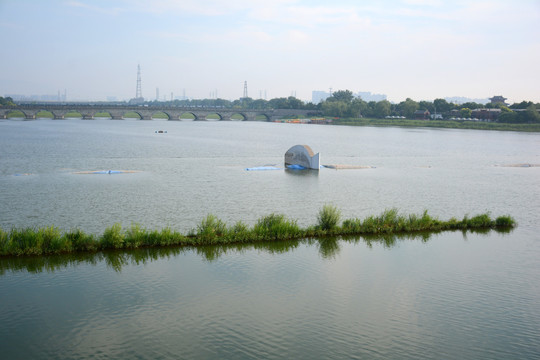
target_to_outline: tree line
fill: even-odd
[[[15,103],[14,103],[12,98],[11,97],[7,97],[5,98],[0,96],[0,107],[5,106],[15,106]]]
[[[540,123],[540,103],[534,103],[530,101],[524,101],[510,105],[500,104],[482,104],[474,102],[468,102],[461,104],[455,104],[442,99],[436,99],[432,101],[415,101],[409,98],[398,103],[392,103],[387,100],[367,102],[356,96],[349,90],[340,90],[334,92],[326,99],[317,104],[310,102],[305,102],[293,96],[276,98],[269,100],[248,98],[241,98],[233,101],[222,99],[192,99],[165,101],[147,101],[143,104],[150,106],[170,106],[207,107],[233,109],[267,110],[272,109],[296,109],[321,111],[324,116],[344,118],[383,118],[389,116],[400,116],[412,119],[416,110],[427,110],[432,114],[441,114],[446,118],[457,112],[458,117],[467,118],[471,117],[472,110],[480,108],[499,108],[502,112],[496,121],[507,123]],[[0,97],[0,106],[11,106],[15,105],[10,97]]]
[[[317,104],[310,102],[305,102],[293,96],[276,98],[270,100],[246,98],[242,98],[232,101],[221,99],[193,99],[166,101],[157,101],[147,102],[150,106],[155,105],[206,107],[231,108],[260,110],[277,109],[289,109],[318,110],[328,117],[351,118],[383,118],[389,116],[401,116],[412,119],[416,110],[427,110],[432,114],[441,114],[446,118],[457,111],[457,117],[467,118],[471,117],[472,110],[482,108],[496,108],[501,109],[501,114],[497,121],[509,123],[540,123],[540,115],[538,111],[540,104],[529,101],[523,101],[509,106],[502,104],[484,104],[473,102],[468,102],[461,104],[455,104],[442,99],[436,99],[432,101],[415,101],[409,98],[399,103],[392,103],[387,100],[367,102],[356,96],[349,90],[340,90],[334,92],[326,99]]]

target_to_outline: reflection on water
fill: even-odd
[[[362,241],[370,248],[375,244],[381,244],[385,248],[392,248],[400,241],[419,241],[425,243],[429,241],[433,235],[441,232],[419,232],[407,234],[393,234],[362,236],[325,237],[314,239],[262,242],[249,244],[243,243],[224,245],[214,245],[193,247],[189,246],[179,246],[133,249],[129,250],[114,250],[92,253],[78,253],[47,256],[25,257],[10,257],[0,258],[0,275],[10,272],[25,271],[30,273],[53,272],[67,267],[85,264],[94,265],[104,261],[108,267],[117,272],[121,272],[124,266],[133,265],[142,265],[165,258],[169,259],[184,253],[193,251],[206,261],[212,262],[229,253],[240,253],[254,249],[271,254],[283,254],[295,249],[302,243],[317,246],[321,257],[325,259],[334,259],[340,252],[340,243],[345,242],[355,244]],[[500,233],[509,233],[513,229],[499,229],[493,230],[484,229],[462,231],[463,239],[467,241],[467,232],[478,234],[487,234],[492,231]]]
[[[290,169],[286,168],[285,170],[285,174],[293,176],[304,177],[318,177],[320,172],[316,170],[312,170],[308,169],[304,170]]]

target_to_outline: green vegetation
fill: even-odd
[[[64,118],[81,118],[83,117],[82,114],[76,111],[69,111],[71,112],[67,112],[64,116]]]
[[[206,116],[206,119],[209,120],[219,120],[221,119],[219,115],[215,113],[214,114],[210,114]]]
[[[36,113],[35,117],[36,119],[43,118],[50,118],[50,119],[54,118],[54,115],[49,111],[42,110],[37,113]]]
[[[509,131],[532,132],[540,132],[540,123],[535,124],[513,123],[484,122],[476,121],[450,120],[421,120],[399,119],[356,118],[342,118],[338,119],[333,119],[333,125],[340,125],[363,126],[374,126],[419,127],[440,128],[463,129],[490,130]]]
[[[191,113],[188,112],[181,114],[179,118],[182,120],[194,120],[195,118],[195,116]]]
[[[325,231],[334,230],[338,226],[341,216],[341,211],[334,206],[325,204],[319,213],[317,218],[318,224],[318,229]]]
[[[141,119],[141,117],[138,113],[134,112],[128,112],[123,115],[123,118],[132,118]]]
[[[111,114],[107,112],[97,112],[94,114],[94,118],[112,118]]]
[[[180,245],[199,246],[221,244],[250,243],[284,240],[297,240],[305,238],[321,238],[350,235],[379,235],[402,234],[431,231],[499,229],[510,229],[517,225],[511,216],[502,216],[492,220],[489,214],[481,214],[470,218],[466,215],[461,221],[454,218],[447,221],[442,221],[429,215],[426,210],[422,215],[400,215],[396,209],[387,210],[378,216],[371,216],[364,219],[347,219],[340,225],[341,212],[335,206],[325,205],[319,212],[317,225],[303,229],[298,226],[295,220],[287,219],[283,214],[271,214],[259,219],[252,229],[240,221],[230,227],[214,215],[210,214],[194,229],[185,236],[168,228],[150,231],[135,224],[125,230],[118,224],[108,227],[101,236],[86,234],[78,229],[63,233],[55,227],[13,229],[9,231],[0,230],[0,256],[40,255],[81,252],[92,252],[111,249],[133,249],[145,247]]]
[[[159,111],[153,114],[152,113],[152,118],[155,119],[169,119],[168,115],[166,113]]]
[[[244,120],[244,117],[240,114],[234,114],[231,116],[231,120],[240,120],[240,121]]]
[[[26,118],[25,114],[22,112],[18,110],[14,110],[16,111],[12,111],[7,114],[7,118]]]
[[[0,107],[6,106],[11,107],[11,106],[15,106],[15,103],[14,103],[12,98],[11,97],[7,97],[5,98],[0,96]]]

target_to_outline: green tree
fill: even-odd
[[[12,98],[10,97],[5,97],[7,98],[0,97],[0,106],[15,106],[15,103],[14,103]]]
[[[475,109],[489,107],[486,103],[486,106],[485,106],[481,104],[473,102],[469,102],[461,104],[461,108]]]
[[[287,109],[289,108],[289,104],[288,103],[287,98],[274,98],[270,100],[269,101],[270,108],[275,109]]]
[[[380,118],[382,118],[389,115],[391,111],[391,103],[387,100],[384,100],[377,102],[374,109],[374,116]]]
[[[262,99],[253,100],[252,107],[250,108],[260,110],[265,109],[268,107],[268,103],[266,100]]]
[[[399,111],[402,115],[408,118],[412,118],[415,111],[419,109],[419,104],[415,101],[409,98],[406,99],[406,100],[402,102],[398,105]]]
[[[323,112],[326,116],[343,117],[347,116],[348,114],[348,106],[345,102],[341,101],[324,101],[322,105],[322,108]]]
[[[524,113],[524,118],[525,122],[537,123],[540,122],[540,115],[534,104],[530,104],[532,105],[529,105]]]
[[[434,106],[433,102],[429,101],[420,101],[419,104],[419,108],[422,109],[428,110],[431,113],[435,112],[434,111]]]
[[[468,108],[462,108],[460,111],[460,116],[463,118],[470,118],[472,115],[472,110]]]
[[[327,100],[334,101],[341,101],[347,104],[351,103],[354,97],[353,93],[349,90],[340,90],[335,92],[334,92],[330,98]]]
[[[290,109],[302,109],[304,108],[304,104],[303,101],[295,97],[291,96],[287,98],[287,99],[289,106]]]
[[[446,113],[450,112],[453,108],[454,107],[453,104],[449,103],[444,99],[436,99],[433,101],[434,109],[434,113],[435,111],[438,113]]]
[[[497,122],[506,123],[518,123],[519,121],[518,116],[516,112],[506,112],[500,114],[497,120]]]
[[[368,107],[367,103],[360,98],[354,98],[349,106],[350,112],[350,116],[353,117],[363,117],[365,114]]]
[[[533,102],[529,101],[523,101],[519,103],[515,103],[510,106],[511,109],[527,109],[530,105],[534,105]]]

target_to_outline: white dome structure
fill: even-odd
[[[285,154],[285,166],[290,167],[300,167],[304,168],[309,169],[319,170],[320,166],[320,155],[318,152],[316,155],[308,145],[295,145],[288,150]]]

